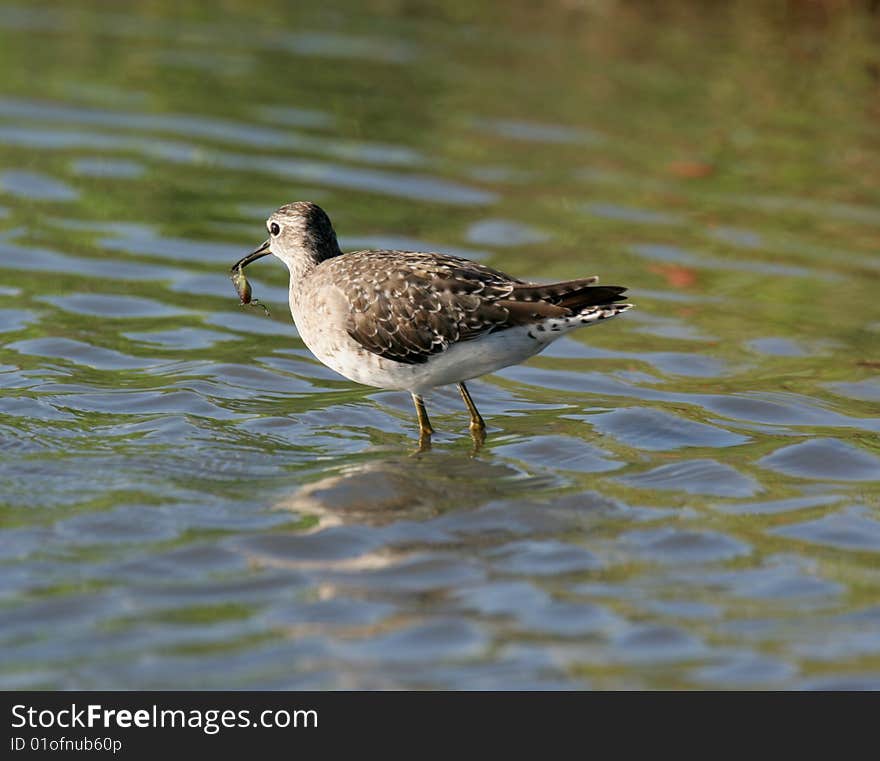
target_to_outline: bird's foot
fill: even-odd
[[[431,429],[421,429],[419,433],[418,444],[417,448],[411,452],[411,456],[419,455],[427,452],[431,450],[432,444],[431,436],[434,431]]]
[[[484,444],[486,439],[486,432],[485,425],[476,425],[472,422],[469,428],[473,446],[472,445],[471,456],[476,456]]]

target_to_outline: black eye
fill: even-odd
[[[278,224],[274,222],[270,225],[270,232],[272,236],[277,236],[280,232],[280,228]]]

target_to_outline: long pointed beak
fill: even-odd
[[[267,239],[256,249],[234,264],[231,269],[231,273],[246,266],[260,258],[270,254],[270,240]]]

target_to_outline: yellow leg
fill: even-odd
[[[413,393],[412,397],[417,413],[419,425],[419,431],[420,439],[425,437],[429,438],[434,431],[430,423],[426,410],[423,399],[419,396]]]
[[[480,415],[464,383],[462,381],[458,386],[461,396],[470,414],[470,427],[471,431],[484,432],[486,427],[484,421]]]

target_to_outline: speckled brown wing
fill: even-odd
[[[452,344],[477,337],[504,323],[508,317],[508,311],[496,305],[497,301],[510,293],[518,282],[495,270],[457,257],[435,254],[379,250],[348,253],[326,262],[322,266],[334,269],[334,280],[343,290],[350,307],[347,329],[350,336],[368,350],[380,356],[407,364],[423,363]]]
[[[350,306],[348,334],[369,351],[385,358],[408,364],[422,363],[457,342],[471,340],[486,333],[573,313],[567,301],[578,302],[587,290],[598,291],[606,289],[588,288],[595,278],[543,286],[523,282],[491,268],[461,258],[440,254],[392,251],[362,251],[345,254],[326,261],[321,265],[333,270],[333,280],[342,288]]]

